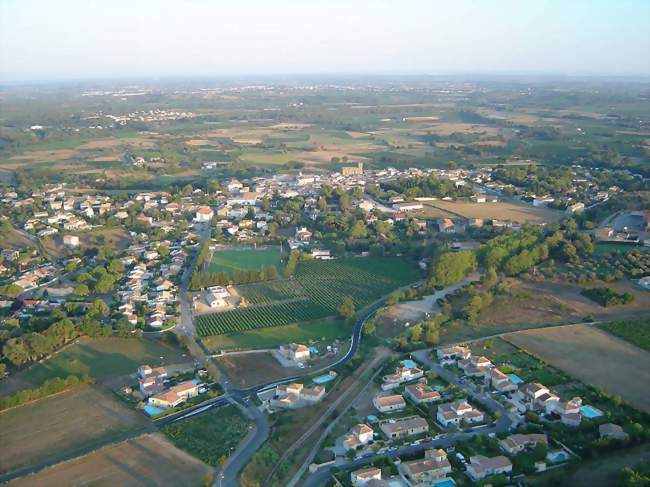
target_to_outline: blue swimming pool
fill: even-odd
[[[604,414],[602,411],[592,406],[588,405],[584,405],[580,407],[580,411],[582,415],[590,419],[591,419],[603,416]]]
[[[515,374],[508,374],[509,379],[515,384],[520,385],[518,384],[523,384],[524,382],[522,379]]]
[[[334,379],[334,376],[329,374],[324,374],[324,375],[317,377],[313,379],[313,382],[320,384],[326,383]]]
[[[557,451],[550,452],[547,454],[546,459],[553,463],[557,463],[561,462],[566,461],[569,459],[569,454],[563,450],[555,450]]]
[[[456,484],[454,480],[450,478],[444,478],[446,479],[441,479],[430,484],[434,487],[454,487]]]
[[[146,405],[144,408],[145,413],[150,416],[154,416],[159,414],[163,412],[163,410],[150,405]]]
[[[417,364],[412,360],[408,359],[407,360],[403,360],[402,363],[404,367],[411,369],[417,368]]]

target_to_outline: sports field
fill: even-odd
[[[99,440],[112,438],[127,431],[146,427],[148,422],[144,415],[128,407],[108,392],[104,392],[92,386],[82,387],[21,406],[0,413],[0,472],[7,472],[53,458],[68,451],[97,444]]]
[[[650,392],[647,386],[650,382],[650,353],[593,326],[578,324],[530,330],[504,335],[504,339],[584,382],[600,388],[611,394],[619,395],[631,405],[642,411],[650,412]]]
[[[264,267],[268,267],[275,266],[280,272],[281,262],[281,251],[280,247],[266,247],[258,249],[246,248],[235,248],[219,249],[215,250],[207,271],[215,273],[225,272],[232,277],[233,273],[239,271],[259,270]]]
[[[197,317],[197,330],[201,336],[218,335],[222,334],[310,321],[336,314],[338,307],[345,298],[351,297],[357,310],[400,287],[421,278],[421,271],[410,262],[400,258],[370,258],[351,258],[332,261],[312,261],[299,264],[293,277],[239,287],[241,294],[253,305],[229,311]]]
[[[509,220],[516,222],[523,223],[527,222],[540,223],[546,222],[549,223],[558,221],[563,215],[563,212],[546,208],[536,208],[531,205],[510,203],[506,202],[486,203],[474,203],[463,201],[436,201],[426,205],[461,216],[465,218],[475,218]]]
[[[49,379],[56,377],[64,378],[70,375],[82,376],[86,374],[98,380],[121,376],[135,372],[138,366],[147,363],[151,365],[168,365],[188,361],[187,357],[182,357],[183,351],[159,340],[143,338],[124,339],[120,338],[98,338],[94,339],[82,338],[76,343],[68,346],[51,358],[33,365],[19,372],[0,382],[0,395],[10,394],[18,390],[37,386]]]
[[[130,486],[155,485],[196,486],[201,484],[209,470],[205,464],[174,446],[160,434],[147,434],[131,440],[101,449],[90,454],[46,469],[36,474],[17,479],[9,483],[13,487],[18,487],[79,485],[79,480],[83,478],[83,485],[99,485]]]

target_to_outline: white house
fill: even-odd
[[[204,206],[199,208],[196,212],[195,221],[200,222],[210,222],[214,216],[214,212],[210,207]]]
[[[74,235],[64,235],[63,238],[63,243],[65,247],[73,249],[79,247],[80,241],[78,236]]]

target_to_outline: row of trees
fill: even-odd
[[[84,376],[80,378],[73,375],[64,378],[54,378],[47,381],[37,388],[22,390],[12,395],[0,398],[0,411],[13,407],[63,391],[74,387],[93,382],[89,376]]]

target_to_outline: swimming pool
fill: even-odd
[[[144,410],[145,413],[150,416],[154,416],[159,414],[163,412],[163,410],[150,405],[145,405]]]
[[[584,405],[580,407],[580,411],[582,415],[590,419],[600,417],[604,415],[604,413],[598,409],[592,406],[588,405]]]
[[[324,375],[317,377],[313,379],[313,382],[320,384],[326,383],[334,379],[334,376],[329,374],[324,374]]]
[[[417,364],[412,360],[408,359],[402,361],[403,366],[407,368],[412,369],[417,368]]]
[[[566,461],[569,459],[569,454],[563,450],[556,450],[558,451],[549,452],[546,457],[546,459],[553,463],[557,463],[561,462]]]
[[[518,384],[523,384],[524,382],[522,379],[515,374],[508,374],[509,379],[515,384],[520,385]]]
[[[441,479],[431,484],[434,487],[454,487],[456,484],[454,480],[450,478],[444,478],[446,479]]]

